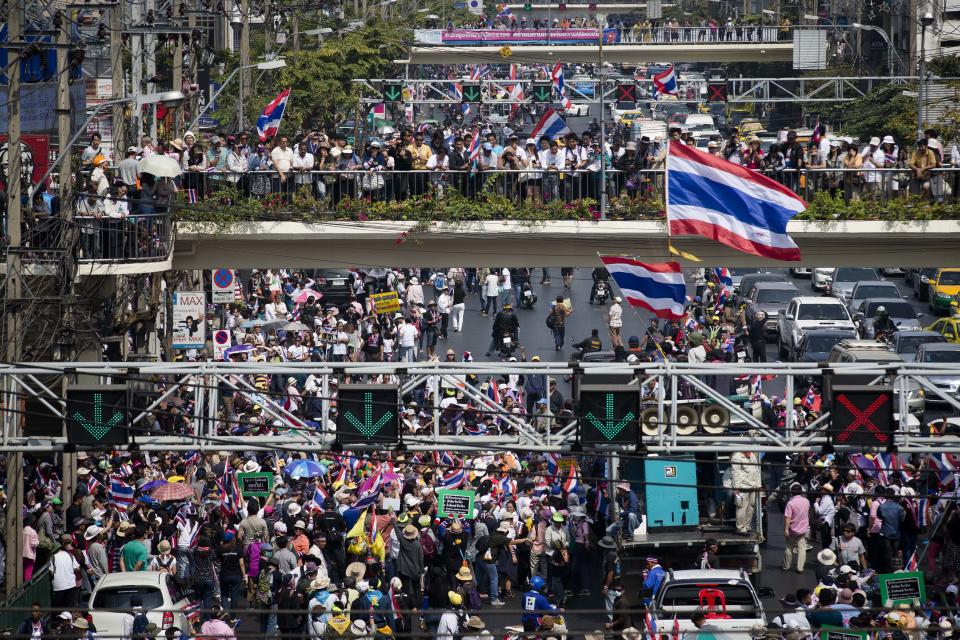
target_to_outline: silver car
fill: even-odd
[[[877,281],[881,280],[875,268],[859,267],[837,267],[830,276],[830,281],[827,286],[827,293],[837,298],[846,305],[856,284],[862,281]]]
[[[960,344],[943,342],[945,343],[929,343],[921,345],[916,354],[915,362],[926,364],[951,364],[960,365]],[[925,375],[926,380],[933,384],[942,392],[960,401],[960,371],[954,368],[943,375]],[[935,393],[929,393],[926,401],[934,403],[942,403],[946,401]]]

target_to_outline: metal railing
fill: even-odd
[[[276,171],[260,171],[238,174],[207,172],[191,174],[186,180],[188,200],[200,203],[229,186],[238,190],[240,198],[262,200],[273,197],[273,204],[291,204],[297,195],[310,195],[321,209],[336,211],[348,200],[355,203],[357,199],[373,203],[394,203],[421,196],[445,197],[453,193],[472,199],[489,195],[502,196],[517,205],[543,205],[558,201],[573,204],[588,198],[597,203],[604,192],[610,205],[617,205],[617,198],[625,198],[631,214],[659,216],[663,205],[664,169],[642,169],[634,171],[607,169],[605,178],[599,170],[545,171],[541,169],[457,171],[409,171],[352,169],[336,171],[291,172],[284,183]],[[932,202],[956,202],[960,187],[960,168],[950,167],[933,170],[929,179],[917,179],[908,167],[861,169],[821,168],[766,170],[761,172],[786,186],[809,202],[822,192],[841,197],[847,202],[862,200],[885,202],[910,196],[928,196]]]
[[[39,603],[41,607],[46,608],[50,606],[51,598],[51,584],[52,578],[49,562],[35,571],[30,581],[14,589],[0,606],[0,632],[8,634],[14,634],[23,620],[29,617],[29,609],[33,602]]]
[[[732,25],[721,24],[700,26],[670,26],[639,24],[621,27],[607,27],[603,29],[605,45],[626,44],[673,44],[682,45],[792,42],[794,29],[823,29],[815,26],[806,27],[738,24]],[[497,45],[506,43],[519,45],[542,43],[566,45],[596,46],[599,33],[594,37],[584,37],[582,33],[591,29],[596,30],[596,26],[561,28],[548,24],[540,29],[530,26],[516,27],[494,24],[493,28],[455,28],[451,30],[424,30],[433,34],[429,38],[425,36],[418,42],[418,46],[440,46],[444,47]]]
[[[168,257],[173,248],[173,233],[171,213],[155,213],[153,214],[135,214],[120,218],[81,216],[76,216],[80,246],[79,261],[84,262],[107,262],[124,263],[158,261]]]

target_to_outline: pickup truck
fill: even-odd
[[[777,341],[779,357],[785,361],[806,332],[812,329],[822,329],[829,328],[857,330],[844,303],[835,298],[800,296],[792,299],[785,310],[780,312],[777,319]]]
[[[675,618],[682,634],[698,631],[689,618],[695,610],[702,609],[708,618],[702,632],[712,632],[718,637],[728,638],[734,635],[749,638],[751,629],[757,626],[766,627],[767,622],[760,597],[773,597],[773,590],[769,588],[756,590],[744,571],[721,570],[689,570],[669,571],[664,578],[651,604],[652,610],[659,629],[672,630]]]

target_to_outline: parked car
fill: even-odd
[[[149,622],[155,623],[161,630],[174,626],[189,635],[191,630],[191,623],[186,612],[190,602],[173,577],[168,573],[156,571],[113,572],[104,575],[95,586],[90,596],[88,608],[99,637],[123,637],[123,619],[132,608],[130,600],[135,595],[140,597]]]
[[[805,332],[791,354],[790,359],[797,362],[824,362],[835,345],[844,340],[857,338],[856,332],[848,329],[817,329]]]
[[[913,362],[916,356],[918,350],[922,345],[930,343],[945,343],[946,339],[940,334],[934,331],[920,330],[896,331],[889,341],[889,346],[892,351],[899,354],[903,358],[905,362]]]
[[[931,343],[922,344],[918,349],[915,358],[915,362],[926,364],[953,364],[960,365],[960,344],[944,343]],[[960,372],[955,368],[951,368],[952,370],[941,375],[928,375],[924,378],[934,385],[941,391],[954,398],[960,400]],[[927,393],[927,402],[940,403],[947,402],[935,393]]]
[[[739,293],[738,304],[744,302],[744,297],[752,288],[757,282],[790,282],[787,276],[782,273],[763,271],[765,272],[750,273],[742,276],[739,285]]]
[[[315,282],[314,289],[324,295],[323,299],[324,303],[340,304],[348,301],[353,292],[351,284],[352,282],[352,273],[347,269],[318,269],[315,273],[314,278]]]
[[[919,269],[911,269],[907,272],[911,274],[910,279],[913,289],[913,294],[915,298],[921,301],[929,301],[929,285],[930,279],[936,275],[937,268],[921,268]]]
[[[929,291],[928,305],[932,313],[950,312],[950,302],[960,293],[960,268],[939,268],[928,283]]]
[[[835,268],[829,267],[819,267],[814,269],[811,278],[811,287],[816,291],[826,291],[828,286],[830,283],[832,274]]]
[[[871,281],[856,282],[847,302],[848,310],[853,314],[863,300],[870,298],[878,298],[901,299],[900,292],[895,283],[884,281]]]
[[[861,281],[879,281],[881,279],[876,269],[863,267],[839,267],[834,270],[830,277],[830,282],[827,288],[829,294],[846,304],[851,296],[854,286]]]
[[[846,329],[855,332],[855,327],[847,309],[839,300],[820,297],[795,297],[789,304],[786,310],[781,312],[778,317],[778,352],[781,359],[786,359],[806,332],[815,329]]]
[[[711,631],[721,638],[738,637],[742,634],[749,635],[750,629],[766,626],[766,617],[759,597],[772,597],[772,590],[768,588],[755,590],[747,574],[739,571],[724,569],[704,570],[672,570],[667,573],[652,601],[651,608],[659,628],[672,629],[671,625],[679,626],[680,634],[690,634],[699,631],[690,619],[693,611],[700,609],[704,592],[708,592],[721,611],[710,619]]]
[[[943,336],[947,342],[960,343],[960,318],[954,317],[945,318],[939,319],[929,326],[924,329],[936,332]]]
[[[763,311],[767,316],[764,324],[766,340],[770,341],[775,340],[777,333],[777,318],[780,312],[786,309],[791,300],[799,295],[799,291],[792,282],[769,281],[765,282],[761,281],[754,284],[744,299],[747,305],[746,314],[748,320],[752,320],[757,311]]]
[[[884,308],[896,327],[898,332],[902,330],[919,330],[921,327],[919,322],[920,314],[916,313],[909,303],[899,298],[870,298],[861,301],[853,312],[853,318],[861,338],[868,339],[876,338],[874,330],[874,320],[877,316],[877,311],[880,307]]]

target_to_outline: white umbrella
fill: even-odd
[[[153,155],[143,159],[139,163],[139,168],[142,173],[148,173],[158,177],[173,178],[179,176],[182,172],[180,165],[175,159],[165,155]]]

